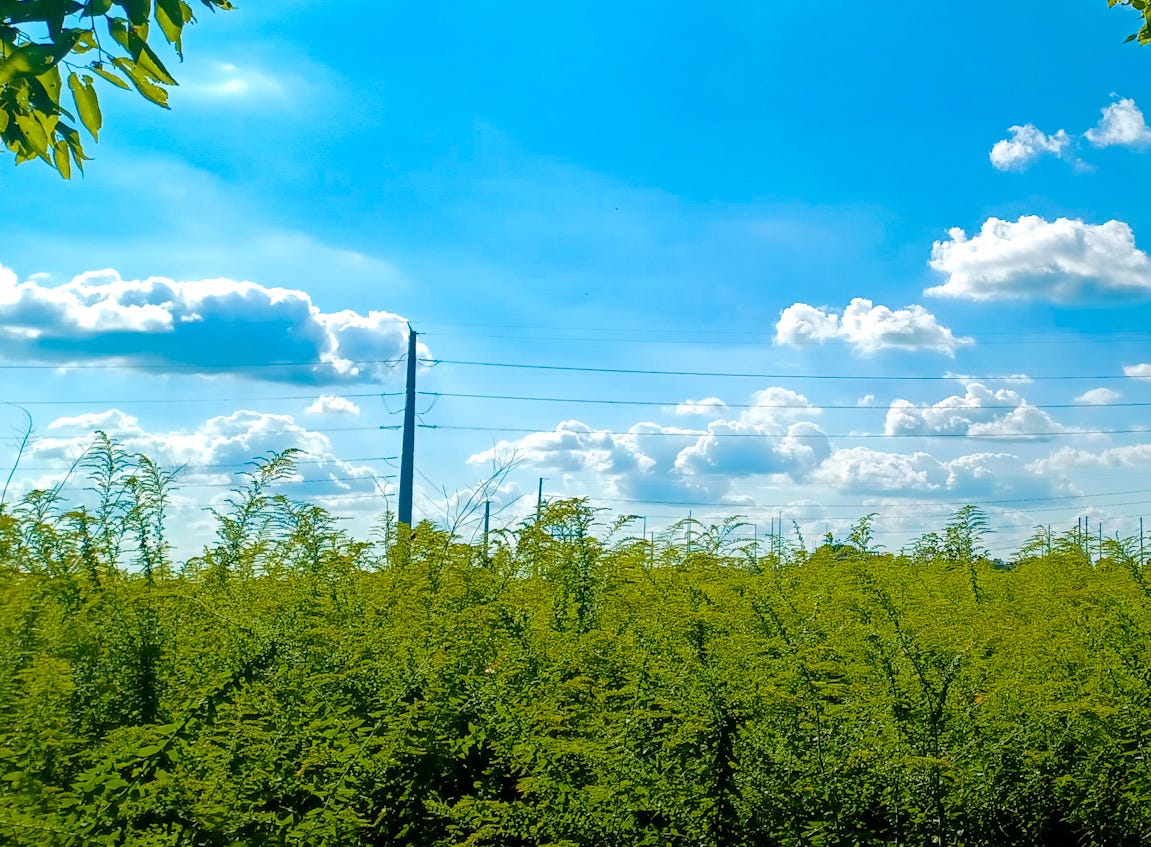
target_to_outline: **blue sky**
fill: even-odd
[[[781,512],[813,538],[876,511],[880,542],[895,548],[964,502],[984,503],[1004,550],[1037,523],[1066,527],[1085,514],[1110,532],[1130,532],[1151,501],[1146,413],[1151,404],[1148,334],[1151,134],[1142,116],[1151,51],[1121,44],[1137,19],[1100,1],[1069,4],[857,4],[838,9],[796,3],[666,4],[341,4],[340,20],[316,3],[243,4],[236,13],[207,15],[189,33],[169,114],[117,90],[104,93],[105,127],[84,178],[65,183],[41,166],[0,166],[8,214],[0,228],[0,344],[5,399],[33,413],[37,437],[16,478],[20,489],[53,482],[99,426],[185,470],[180,498],[190,536],[243,460],[291,445],[309,452],[296,493],[317,498],[362,527],[380,510],[399,447],[397,390],[406,320],[421,332],[431,359],[763,376],[697,376],[440,365],[421,371],[421,390],[486,398],[428,397],[419,440],[417,513],[442,521],[496,459],[519,457],[495,498],[509,520],[531,505],[540,475],[550,496],[581,495],[659,524],[740,511],[762,525]]]

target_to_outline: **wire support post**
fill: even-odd
[[[416,419],[416,388],[417,342],[418,334],[408,323],[408,349],[406,363],[406,386],[399,488],[398,523],[407,527],[410,535],[413,518],[412,511],[414,476],[414,458]]]

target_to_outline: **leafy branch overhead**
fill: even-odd
[[[97,76],[116,88],[133,89],[152,103],[168,109],[168,87],[178,84],[152,46],[162,38],[182,60],[184,27],[196,21],[192,7],[182,0],[21,0],[0,0],[0,139],[15,155],[17,164],[39,158],[69,179],[73,163],[81,170],[87,157],[77,124],[82,124],[93,140],[97,140],[103,119],[95,83]],[[230,0],[198,0],[211,11],[234,9]],[[66,78],[70,99],[62,97]]]
[[[1129,42],[1137,40],[1142,46],[1151,43],[1151,2],[1147,0],[1108,0],[1109,8],[1119,5],[1130,6],[1141,14],[1143,18],[1143,25],[1139,31],[1129,36],[1126,40]]]

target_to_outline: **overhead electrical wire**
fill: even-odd
[[[677,370],[538,364],[453,359],[421,358],[419,362],[435,365],[451,365],[471,367],[589,373],[720,378],[777,379],[797,379],[831,381],[838,380],[862,381],[923,382],[952,381],[959,379],[974,381],[1017,381],[1023,378],[1018,374],[990,375],[906,375],[828,374],[791,374],[780,372],[750,372]],[[1029,381],[1064,381],[1087,380],[1096,381],[1119,380],[1131,380],[1131,376],[1114,374],[1046,375],[1029,375],[1025,378]]]
[[[860,439],[892,439],[911,438],[1027,441],[1043,438],[1067,437],[1089,435],[1151,434],[1150,429],[1085,429],[1015,433],[827,433],[819,433],[712,432],[700,430],[666,431],[615,431],[590,428],[586,431],[560,429],[466,425],[444,425],[418,424],[418,428],[434,430],[489,432],[517,434],[555,434],[692,438],[706,437],[721,438],[783,438],[802,439],[825,438]]]
[[[784,403],[722,403],[714,406],[700,401],[683,400],[671,401],[629,400],[590,398],[570,398],[547,396],[508,395],[448,392],[417,391],[417,395],[447,398],[534,402],[655,407],[670,409],[679,406],[697,407],[705,412],[712,409],[718,414],[724,409],[759,409],[770,411],[775,409],[844,410],[886,411],[893,407],[886,405]],[[900,410],[937,410],[953,412],[988,410],[1012,410],[1022,407],[1041,409],[1079,409],[1144,408],[1151,407],[1151,402],[1121,402],[1096,404],[1068,403],[1036,404],[1029,403],[1011,404],[994,404],[950,407],[940,407],[930,404],[908,404],[895,407]],[[402,396],[402,392],[389,392],[386,396]]]

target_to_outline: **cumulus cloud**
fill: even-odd
[[[1143,114],[1132,99],[1124,98],[1102,109],[1102,116],[1098,125],[1086,132],[1086,137],[1091,144],[1098,147],[1123,146],[1143,148],[1151,144],[1151,131],[1146,124]]]
[[[691,477],[718,476],[734,478],[758,475],[783,474],[799,480],[810,473],[829,453],[828,438],[817,424],[806,420],[792,423],[785,428],[745,417],[734,421],[715,421],[708,425],[708,433],[680,452],[675,461],[676,470]]]
[[[641,492],[676,487],[677,481],[667,479],[667,471],[679,450],[699,438],[699,431],[674,428],[646,422],[637,424],[624,433],[596,430],[577,419],[558,423],[555,430],[530,433],[516,440],[503,440],[488,449],[468,457],[468,464],[490,464],[511,457],[523,464],[569,473],[590,472],[602,478],[611,492],[628,496],[640,496]]]
[[[1099,387],[1086,391],[1075,398],[1075,402],[1087,405],[1109,405],[1121,399],[1122,395],[1118,392],[1105,387]]]
[[[989,154],[992,165],[997,169],[1003,171],[1022,171],[1035,160],[1048,154],[1062,159],[1067,153],[1072,139],[1062,128],[1051,136],[1046,134],[1031,124],[1009,127],[1010,138],[996,142]]]
[[[345,397],[326,395],[321,395],[310,404],[304,412],[309,415],[333,415],[358,416],[361,412],[360,408],[352,401]]]
[[[841,315],[829,309],[814,307],[805,303],[796,303],[783,310],[776,325],[776,343],[790,345],[844,341],[863,353],[870,354],[884,350],[933,351],[953,357],[959,347],[974,342],[969,338],[956,336],[923,307],[916,305],[903,309],[893,310],[864,298],[854,298]]]
[[[93,430],[102,430],[130,454],[143,453],[162,467],[179,469],[170,502],[179,519],[171,521],[172,539],[186,555],[212,538],[214,530],[208,507],[221,507],[253,460],[291,447],[300,451],[294,475],[278,484],[278,491],[296,500],[321,505],[340,517],[357,522],[356,532],[367,533],[371,521],[385,509],[386,497],[395,493],[390,483],[372,468],[357,461],[340,458],[327,435],[301,425],[290,415],[241,410],[174,429],[150,428],[138,418],[115,408],[56,418],[46,425],[43,434],[31,441],[22,464],[29,471],[17,473],[16,492],[65,484],[64,494],[73,502],[83,502],[88,496],[83,468],[68,471],[93,443]]]
[[[1013,440],[1045,440],[1051,437],[1050,433],[1063,432],[1065,428],[1053,420],[1043,411],[1027,403],[1021,395],[1009,389],[992,390],[982,383],[974,382],[966,385],[964,395],[949,397],[928,407],[918,406],[899,398],[889,406],[885,423],[885,434],[892,436],[926,435],[973,436],[990,436]]]
[[[241,410],[176,429],[150,429],[139,418],[116,409],[56,418],[30,444],[24,460],[29,472],[17,478],[17,491],[50,487],[68,478],[69,470],[92,444],[94,430],[103,430],[130,454],[144,454],[163,467],[180,468],[171,502],[175,508],[186,510],[174,528],[182,542],[196,546],[213,532],[204,509],[219,505],[254,459],[291,448],[301,451],[293,478],[284,481],[282,491],[293,498],[321,505],[339,515],[365,521],[360,531],[367,531],[366,523],[384,508],[383,495],[392,493],[387,482],[373,468],[338,456],[326,434],[302,426],[290,415]],[[83,469],[73,472],[66,493],[70,498],[84,500]]]
[[[559,423],[555,430],[531,433],[519,439],[503,441],[468,458],[470,464],[484,464],[511,456],[521,463],[568,473],[594,473],[609,491],[631,497],[674,498],[690,494],[714,497],[726,495],[734,479],[757,475],[781,474],[800,480],[829,454],[827,437],[816,423],[799,419],[818,413],[806,396],[782,387],[772,387],[753,393],[753,402],[733,420],[715,419],[702,428],[685,429],[648,422],[637,423],[624,432],[599,431],[576,419]]]
[[[64,365],[97,361],[148,371],[202,374],[237,374],[270,381],[318,384],[343,384],[380,379],[393,370],[406,351],[408,321],[392,313],[373,310],[365,314],[347,310],[327,314],[314,305],[306,292],[223,279],[180,282],[158,277],[131,281],[110,270],[87,272],[55,287],[34,279],[19,283],[14,273],[0,265],[0,357]]]
[[[94,430],[103,430],[131,453],[143,453],[162,465],[187,467],[187,475],[227,475],[234,470],[242,470],[247,463],[270,452],[294,448],[306,454],[309,470],[324,473],[338,469],[341,476],[355,470],[336,457],[327,435],[302,426],[290,415],[243,410],[209,418],[192,427],[170,430],[149,430],[137,417],[116,409],[56,418],[47,425],[44,436],[32,442],[29,455],[48,461],[72,462],[88,447]],[[363,477],[370,478],[370,471],[365,467]]]
[[[673,412],[679,416],[690,416],[713,415],[721,413],[727,409],[727,405],[721,399],[713,397],[696,400],[689,400],[675,406]]]
[[[960,228],[949,230],[950,240],[934,242],[929,267],[947,276],[945,283],[927,289],[925,294],[979,301],[1004,300],[1044,300],[1059,303],[1115,297],[1146,297],[1151,291],[1151,261],[1144,252],[1136,248],[1134,235],[1128,224],[1115,220],[1096,225],[1065,218],[1049,221],[1037,216],[1022,216],[1017,222],[988,218],[977,235],[970,237]]]
[[[1066,473],[1074,470],[1119,469],[1142,467],[1151,464],[1151,444],[1144,443],[1116,447],[1101,451],[1088,451],[1072,447],[1065,447],[1056,451],[1049,456],[1033,462],[1029,467],[1033,472],[1040,474],[1053,474]]]
[[[1151,364],[1143,363],[1124,367],[1124,375],[1131,378],[1140,379],[1151,379]]]
[[[969,498],[1030,493],[1048,490],[1048,484],[1041,475],[1029,469],[1020,457],[1009,453],[973,453],[944,462],[925,452],[901,453],[874,450],[866,447],[853,447],[834,451],[811,476],[813,481],[827,485],[844,494],[914,496],[945,494],[953,498]]]

